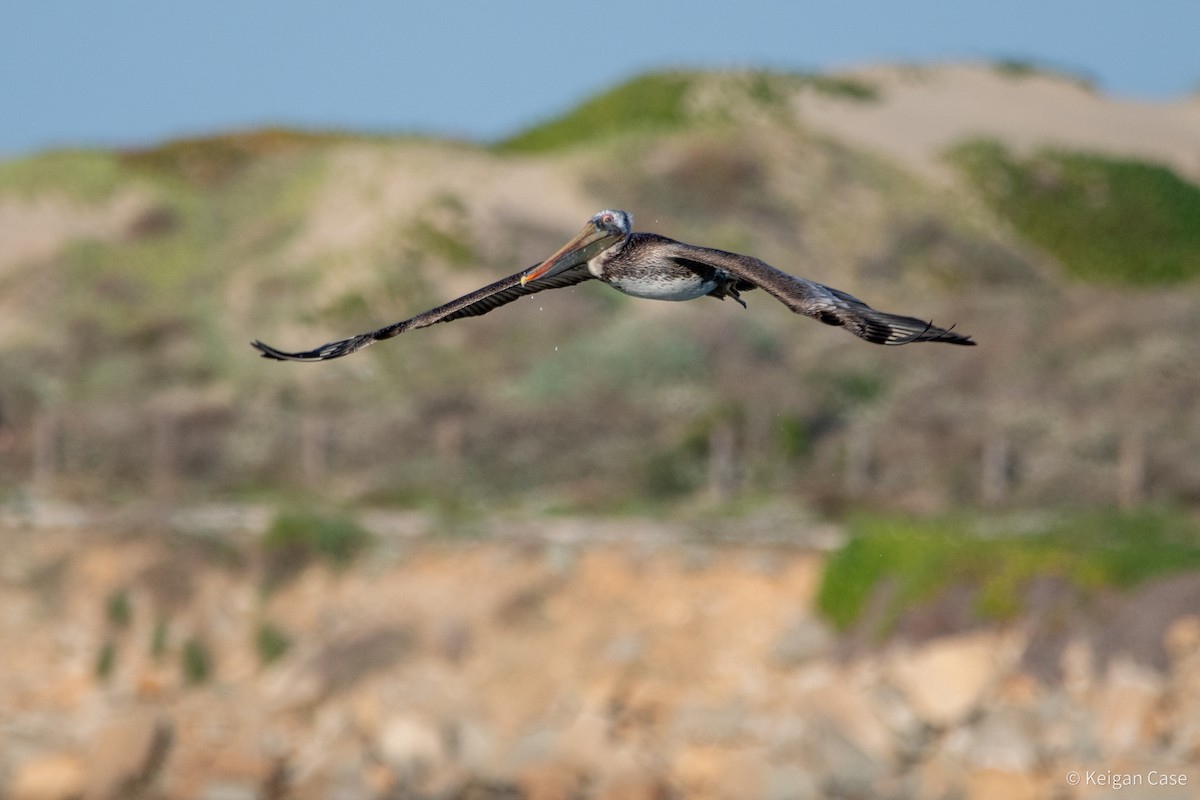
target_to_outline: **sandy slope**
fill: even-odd
[[[400,146],[377,147],[368,145],[345,147],[334,154],[325,183],[298,239],[292,246],[291,257],[309,259],[332,253],[359,250],[405,219],[429,210],[448,197],[467,206],[471,213],[479,211],[479,225],[490,219],[508,219],[514,216],[511,209],[519,209],[521,217],[551,228],[571,229],[596,211],[577,186],[576,171],[555,159],[501,159],[479,150],[431,142],[416,142]]]
[[[1065,78],[1038,75],[1012,76],[987,65],[949,65],[934,67],[872,66],[853,71],[847,76],[867,81],[880,89],[880,102],[855,103],[833,96],[807,91],[796,98],[797,113],[809,127],[850,144],[862,146],[890,157],[928,177],[943,179],[949,177],[938,156],[945,148],[963,138],[981,136],[1000,139],[1019,149],[1055,145],[1164,162],[1191,179],[1200,179],[1200,98],[1194,97],[1167,102],[1147,102],[1114,97],[1090,90]]]

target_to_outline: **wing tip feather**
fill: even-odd
[[[904,335],[897,335],[905,332],[903,327],[889,326],[890,330],[887,340],[881,343],[894,346],[918,342],[937,342],[968,346],[974,346],[978,344],[968,335],[955,332],[956,324],[944,329],[934,325],[932,321],[921,323],[925,327],[920,330],[911,329]]]
[[[290,353],[283,351],[266,344],[259,340],[254,340],[249,344],[260,352],[260,357],[272,360],[283,361],[310,362],[324,360],[337,356],[324,355],[327,345],[312,351]]]

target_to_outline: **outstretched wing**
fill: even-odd
[[[481,315],[524,296],[545,290],[569,286],[594,278],[584,265],[579,265],[552,277],[521,285],[520,278],[528,269],[516,273],[438,307],[380,329],[326,344],[311,350],[299,352],[284,352],[257,340],[251,343],[266,359],[313,362],[334,359],[353,353],[375,342],[396,336],[406,331],[461,318]]]
[[[698,262],[726,271],[736,289],[745,290],[747,283],[763,289],[796,313],[811,317],[829,325],[841,326],[862,339],[876,344],[897,345],[923,341],[933,341],[964,345],[975,345],[970,337],[916,318],[878,311],[850,294],[806,279],[795,277],[753,257],[671,241],[667,257],[682,262]]]

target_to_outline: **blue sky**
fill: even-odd
[[[0,9],[0,158],[58,146],[138,146],[172,137],[269,124],[385,132],[420,132],[479,139],[497,138],[565,109],[582,98],[642,70],[672,66],[831,69],[871,61],[927,61],[1011,57],[1035,59],[1088,74],[1110,93],[1154,99],[1189,94],[1200,85],[1200,0],[1160,0],[1138,3],[1097,0],[961,0],[740,2],[623,0],[498,2],[343,0],[323,4],[270,0],[108,0],[13,0]]]

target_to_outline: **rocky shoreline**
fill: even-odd
[[[345,570],[310,564],[270,593],[263,590],[260,565],[228,548],[161,537],[11,529],[0,532],[5,548],[0,593],[4,669],[0,674],[0,795],[11,800],[128,797],[234,800],[257,798],[763,798],[1019,798],[1194,797],[1200,780],[1200,615],[1200,577],[1187,573],[1138,590],[1175,598],[1176,612],[1153,622],[1158,654],[1118,647],[1080,629],[1060,607],[1006,624],[865,642],[833,631],[812,609],[823,555],[788,545],[690,542],[413,539],[381,548]],[[1103,609],[1142,648],[1149,623],[1132,594]],[[1051,652],[1055,669],[1037,668]]]

